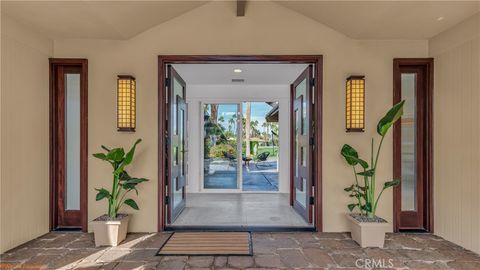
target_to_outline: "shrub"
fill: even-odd
[[[210,157],[217,158],[224,158],[224,153],[227,153],[231,155],[236,155],[236,150],[233,146],[226,144],[219,144],[210,148],[210,152],[209,153]]]

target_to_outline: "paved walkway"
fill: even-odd
[[[247,167],[242,161],[242,182],[243,184],[242,191],[278,191],[278,182],[279,182],[276,159],[271,158],[268,161],[260,162],[251,161]],[[210,161],[208,172],[205,172],[204,177],[205,179],[204,188],[219,189],[237,189],[237,171],[236,164],[225,160],[216,160],[211,162]]]
[[[23,269],[199,269],[325,269],[357,269],[356,264],[363,269],[365,264],[376,265],[383,269],[395,268],[400,269],[480,269],[480,256],[433,235],[411,234],[388,234],[385,249],[372,248],[362,249],[345,233],[253,233],[254,256],[243,257],[233,256],[227,257],[217,256],[163,257],[155,256],[158,249],[168,237],[168,233],[152,234],[129,234],[125,242],[117,248],[94,248],[93,235],[84,233],[60,233],[52,232],[1,255],[1,269],[23,265]]]

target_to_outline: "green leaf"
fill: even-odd
[[[125,166],[131,163],[133,159],[134,153],[136,149],[137,144],[138,144],[143,140],[139,139],[134,143],[134,144],[130,150],[127,154],[124,161]]]
[[[358,159],[358,153],[354,148],[347,144],[344,144],[341,150],[341,154],[345,159],[349,165],[354,166],[358,164],[358,161],[355,159]]]
[[[143,140],[139,139],[138,139],[127,154],[126,155],[119,167],[114,171],[114,174],[121,174],[124,168],[132,162],[137,144],[141,142]]]
[[[384,187],[383,188],[385,189],[391,187],[398,186],[400,184],[400,180],[396,179],[395,180],[389,181],[384,183]]]
[[[98,192],[96,196],[96,201],[98,201],[103,199],[107,197],[111,197],[111,194],[106,189],[103,188],[99,189],[94,189],[98,191]]]
[[[369,166],[367,162],[359,158],[357,158],[350,156],[349,158],[353,159],[365,169],[367,169]]]
[[[354,166],[358,164],[359,164],[364,168],[368,168],[368,163],[358,157],[358,153],[354,148],[347,144],[344,144],[342,148],[340,153],[345,159],[349,165]]]
[[[358,206],[358,204],[348,204],[348,206],[347,206],[349,210],[349,211],[353,211],[354,208]]]
[[[370,202],[366,202],[365,205],[364,205],[361,207],[362,209],[363,210],[367,212],[371,212],[372,210],[371,204]]]
[[[131,178],[127,180],[122,184],[126,185],[124,184],[136,184],[148,181],[148,179],[142,178]]]
[[[103,160],[107,160],[107,156],[103,153],[96,153],[92,155],[95,156],[93,157]]]
[[[354,186],[354,185],[349,186],[351,187],[344,188],[344,191],[349,192],[351,192],[353,190]]]
[[[122,161],[123,157],[124,157],[125,153],[123,148],[114,148],[116,149],[112,149],[109,153],[108,151],[107,158],[110,160],[115,161],[113,162],[118,162]]]
[[[109,152],[111,151],[112,150],[107,147],[103,145],[101,145],[102,146],[100,147],[108,152]]]
[[[402,100],[402,101],[394,105],[387,113],[379,122],[377,126],[377,133],[382,136],[386,136],[385,135],[393,124],[403,115],[403,108],[405,101],[406,100]]]
[[[136,202],[132,199],[128,199],[123,202],[128,205],[132,208],[136,210],[139,210],[139,208]]]
[[[357,173],[357,175],[370,177],[374,175],[375,174],[375,170],[373,169],[369,169],[371,170],[365,170],[367,171]]]
[[[123,171],[120,176],[119,179],[121,181],[123,181],[128,180],[132,178],[126,171]]]

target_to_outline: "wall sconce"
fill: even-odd
[[[129,75],[118,75],[117,84],[117,131],[125,131],[134,132],[136,125],[136,82],[134,77]]]
[[[365,127],[365,81],[364,76],[351,76],[346,79],[346,132],[363,132]]]

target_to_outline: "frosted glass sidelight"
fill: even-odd
[[[65,210],[80,210],[80,74],[65,74],[65,145],[66,174],[65,187]]]
[[[414,73],[403,73],[401,76],[401,87],[402,99],[405,99],[404,114],[401,120],[401,175],[402,182],[401,187],[401,207],[402,211],[416,211],[417,207],[416,196],[417,191],[416,184],[417,180],[416,153],[416,124],[417,120],[416,113],[416,81],[417,75]]]

